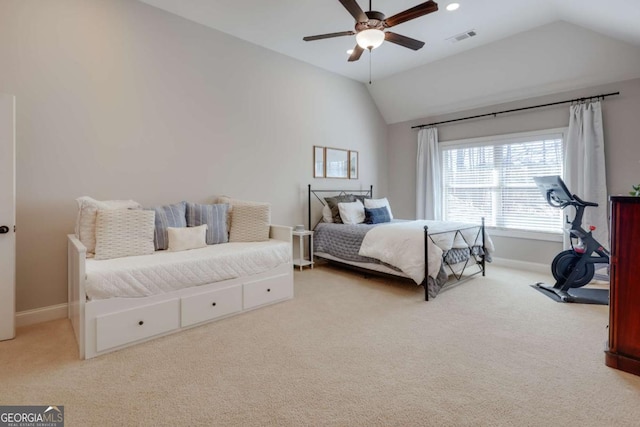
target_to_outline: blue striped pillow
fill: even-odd
[[[375,224],[388,222],[392,221],[390,216],[389,211],[386,206],[376,208],[365,208],[365,219],[364,223],[369,224]]]
[[[205,224],[207,225],[206,240],[207,245],[210,245],[228,242],[227,217],[229,204],[219,204],[205,205],[187,202],[186,207],[186,219],[188,228]]]
[[[154,207],[149,210],[155,210],[155,229],[154,238],[155,250],[166,250],[168,247],[168,234],[167,227],[186,227],[186,202],[181,202],[177,204]]]

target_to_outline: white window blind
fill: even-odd
[[[443,219],[453,221],[469,221],[484,216],[487,226],[513,230],[561,233],[563,222],[562,210],[550,207],[536,186],[532,178],[536,176],[553,175],[562,175],[563,155],[563,132],[556,132],[521,134],[446,143],[441,144],[441,153],[443,181]]]

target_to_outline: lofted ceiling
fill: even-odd
[[[394,27],[392,31],[427,43],[421,50],[415,51],[387,42],[373,51],[371,57],[366,51],[358,61],[349,63],[346,51],[355,46],[355,35],[307,42],[301,39],[306,36],[353,30],[355,21],[338,0],[140,0],[143,2],[258,45],[361,82],[369,81],[370,59],[373,80],[381,79],[553,22],[563,20],[640,47],[640,0],[455,0],[461,8],[450,13],[445,7],[454,0],[437,0],[439,7],[438,11]],[[372,0],[373,9],[382,12],[388,17],[423,2],[425,0]],[[478,34],[474,37],[454,43],[447,39],[473,29]],[[368,10],[369,1],[357,0],[363,10]]]

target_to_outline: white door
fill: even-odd
[[[0,93],[0,341],[15,338],[15,234],[14,230],[15,220],[15,96]]]

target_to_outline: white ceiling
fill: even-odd
[[[563,20],[618,39],[640,46],[640,0],[456,0],[461,6],[456,12],[447,12],[445,6],[454,0],[437,0],[439,11],[396,26],[392,31],[427,43],[420,51],[413,51],[388,42],[373,51],[372,60],[373,80],[380,79],[556,21]],[[350,36],[306,42],[301,39],[305,36],[352,30],[355,21],[338,0],[139,0],[146,3],[269,49],[362,82],[369,81],[369,56],[366,51],[358,62],[348,63],[346,50],[355,46],[355,36]],[[390,16],[421,3],[421,0],[373,0],[373,8]],[[477,32],[477,36],[454,44],[445,39],[472,29]],[[368,10],[368,0],[357,0],[363,10]]]

